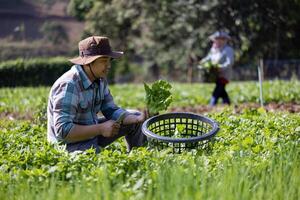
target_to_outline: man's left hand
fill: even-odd
[[[133,114],[126,116],[126,117],[123,122],[124,122],[125,125],[131,124],[142,123],[149,117],[146,116],[148,116],[146,112],[147,111],[142,111],[140,115],[131,115]]]
[[[141,114],[137,116],[135,117],[137,117],[137,121],[139,121],[136,123],[140,123],[144,122],[148,117],[149,119],[149,115],[147,111],[145,109],[142,113],[141,111]]]

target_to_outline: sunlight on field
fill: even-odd
[[[42,104],[46,105],[47,100],[50,87],[39,87],[35,88],[29,87],[19,87],[15,88],[0,88],[0,112],[15,112],[23,114],[28,112],[32,112]],[[172,83],[173,102],[169,107],[188,106],[207,105],[209,101],[214,85],[202,83],[186,84]],[[271,102],[279,102],[277,103],[287,102],[300,103],[300,81],[266,81],[263,86],[264,92],[264,99],[266,103]],[[144,89],[142,84],[119,84],[110,86],[111,91],[117,104],[122,107],[136,109],[141,109],[145,108],[145,101],[144,103],[145,94]],[[259,103],[259,90],[257,82],[234,82],[228,85],[228,91],[233,103],[233,104],[246,103]]]

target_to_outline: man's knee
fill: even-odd
[[[91,149],[95,149],[96,153],[99,153],[100,151],[99,146],[97,142],[97,138],[94,138],[89,140],[83,141],[72,143],[70,143],[66,145],[66,150],[69,152],[79,151],[83,151],[93,148]]]

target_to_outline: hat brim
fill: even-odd
[[[71,59],[69,59],[69,61],[75,64],[82,65],[86,65],[91,63],[97,59],[101,57],[108,57],[116,59],[116,58],[120,58],[123,54],[123,52],[116,51],[112,51],[110,54],[104,55],[87,56],[82,56],[84,57],[79,56]]]

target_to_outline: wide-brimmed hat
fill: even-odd
[[[210,40],[214,40],[218,38],[224,38],[228,40],[232,39],[231,38],[227,32],[223,31],[217,31],[215,32],[211,35],[209,37]]]
[[[112,51],[110,45],[109,40],[107,37],[97,36],[92,36],[83,40],[78,43],[79,51],[79,56],[75,58],[70,59],[71,62],[75,64],[84,65],[88,64],[92,62],[98,58],[103,57],[120,58],[123,54],[123,52],[116,51]]]

